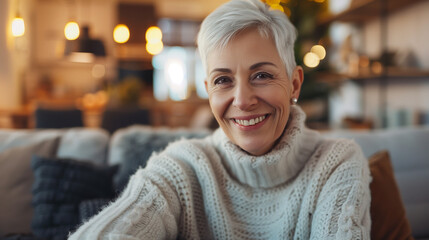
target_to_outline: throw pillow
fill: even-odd
[[[371,195],[372,198],[370,211],[372,220],[371,233],[371,239],[381,239],[385,240],[394,239],[413,239],[411,229],[406,216],[405,210],[395,178],[389,155],[387,151],[382,151],[372,155],[369,159],[369,163],[371,174],[373,179],[370,185]]]
[[[25,146],[11,148],[0,153],[0,238],[6,234],[15,233],[20,233],[24,234],[31,233],[31,222],[33,215],[33,209],[31,203],[32,196],[31,189],[33,182],[33,175],[30,162],[33,154],[44,156],[54,156],[56,152],[58,143],[58,138],[51,139]]]
[[[113,199],[114,195],[113,186],[113,175],[115,174],[117,167],[104,166],[96,165],[92,163],[79,160],[67,159],[57,159],[35,156],[32,160],[31,165],[33,169],[35,180],[33,186],[33,197],[34,215],[32,223],[33,234],[37,237],[47,239],[66,239],[70,231],[73,231],[81,222],[79,214],[79,207],[81,202],[90,199],[98,199],[100,198]]]
[[[109,164],[119,164],[120,166],[119,170],[114,179],[114,184],[116,192],[121,192],[127,185],[130,177],[141,167],[145,167],[148,160],[153,153],[161,151],[170,143],[182,138],[202,138],[208,135],[209,131],[191,131],[183,129],[174,130],[165,128],[166,129],[154,129],[149,127],[134,126],[119,130],[113,135],[109,150]]]

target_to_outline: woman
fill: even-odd
[[[305,114],[296,104],[303,79],[303,69],[295,64],[293,48],[296,30],[282,12],[268,10],[267,6],[257,0],[235,0],[222,5],[205,19],[198,36],[198,47],[207,73],[206,86],[212,111],[220,126],[212,135],[202,140],[183,140],[169,145],[166,150],[150,159],[145,169],[139,169],[131,179],[127,187],[117,200],[82,226],[72,235],[72,239],[249,239],[369,239],[370,223],[369,209],[370,201],[369,183],[370,179],[367,163],[359,147],[353,141],[324,139],[316,132],[304,127]]]

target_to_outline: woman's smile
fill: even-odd
[[[270,114],[263,114],[261,115],[254,115],[250,116],[236,117],[232,118],[233,123],[241,130],[245,131],[249,131],[258,129],[263,126],[266,122],[267,119],[269,118]]]

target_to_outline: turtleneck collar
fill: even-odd
[[[291,106],[291,110],[288,122],[285,131],[271,151],[261,156],[252,156],[230,141],[221,128],[215,131],[213,137],[215,146],[221,154],[223,163],[230,174],[239,182],[248,186],[258,188],[267,188],[274,187],[287,181],[297,175],[314,151],[320,140],[320,135],[315,131],[307,129],[304,124],[306,116],[299,106]]]

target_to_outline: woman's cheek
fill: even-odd
[[[212,92],[209,96],[209,101],[212,108],[212,111],[216,118],[222,118],[226,110],[227,106],[227,100],[223,93],[216,92]]]

